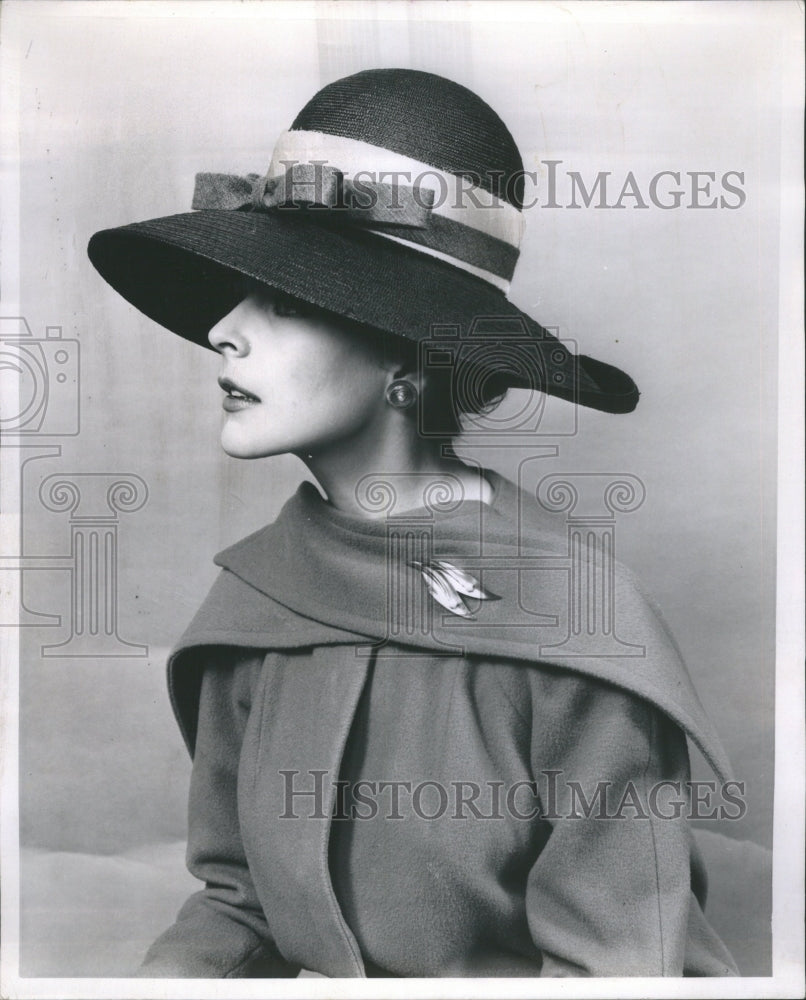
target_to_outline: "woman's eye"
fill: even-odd
[[[277,315],[283,317],[301,317],[306,315],[307,311],[304,304],[288,296],[279,293],[274,296],[274,310]]]

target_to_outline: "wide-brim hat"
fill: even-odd
[[[640,395],[631,377],[615,367],[574,352],[506,298],[523,234],[524,167],[515,141],[497,114],[473,92],[440,76],[406,69],[367,70],[334,82],[315,94],[278,141],[266,175],[197,174],[193,211],[96,232],[87,250],[94,267],[125,299],[166,329],[206,347],[208,331],[242,299],[244,276],[355,323],[417,342],[438,341],[455,355],[469,343],[507,385],[538,389],[605,412],[630,412]]]

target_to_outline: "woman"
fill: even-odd
[[[291,976],[303,968],[334,976],[727,975],[736,967],[702,913],[706,883],[686,826],[687,734],[723,776],[728,766],[672,641],[625,571],[612,567],[611,613],[639,658],[596,655],[576,625],[568,587],[567,542],[548,531],[537,503],[499,475],[460,463],[447,445],[459,429],[459,414],[483,413],[511,386],[523,386],[609,412],[630,412],[639,394],[627,374],[567,349],[505,298],[522,231],[523,167],[515,142],[497,115],[469,90],[428,73],[374,69],[337,81],[316,94],[278,142],[266,177],[198,174],[193,212],[97,233],[89,244],[90,259],[115,289],[160,325],[221,353],[225,451],[243,459],[293,452],[306,463],[325,493],[304,482],[274,523],[217,555],[222,574],[168,662],[172,704],[193,759],[188,865],[204,885],[150,950],[139,975],[200,977]],[[577,569],[604,574],[601,552],[578,553]]]

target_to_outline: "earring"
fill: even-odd
[[[397,379],[390,383],[386,390],[386,401],[393,407],[397,409],[407,409],[416,403],[418,396],[418,391],[415,385],[411,382],[405,379]]]

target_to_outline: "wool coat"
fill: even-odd
[[[736,974],[736,965],[705,917],[706,878],[687,825],[688,738],[698,745],[719,776],[728,777],[728,762],[668,631],[631,576],[597,546],[570,554],[568,537],[550,530],[535,499],[492,472],[493,503],[470,501],[378,520],[350,516],[330,506],[311,483],[303,483],[274,523],[218,554],[222,573],[169,660],[169,688],[174,710],[192,758],[187,866],[203,885],[149,950],[139,976],[294,977],[302,968],[333,976],[716,976]],[[438,559],[471,574],[485,596],[462,598],[471,615],[450,613],[437,599],[427,571]],[[606,616],[594,631],[581,625],[579,601],[597,599]]]

